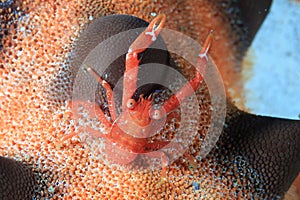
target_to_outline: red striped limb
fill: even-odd
[[[180,105],[180,103],[184,101],[186,97],[191,96],[197,89],[202,82],[206,73],[208,59],[207,54],[211,45],[212,39],[213,39],[213,35],[212,30],[207,37],[203,47],[198,56],[199,56],[196,66],[195,75],[195,77],[193,78],[180,89],[177,93],[173,95],[163,104],[163,108],[164,108],[167,114],[171,112],[175,109]]]
[[[127,102],[131,99],[133,95],[136,90],[136,86],[138,71],[139,62],[138,58],[138,54],[146,50],[156,39],[165,23],[165,15],[161,14],[162,15],[159,15],[155,18],[153,20],[148,26],[137,38],[132,44],[129,48],[128,52],[126,55],[126,67],[124,76],[123,87],[123,94],[122,105],[123,111],[126,110],[127,106]]]
[[[68,103],[71,108],[72,108],[73,114],[73,118],[77,119],[79,118],[83,118],[82,113],[87,111],[89,119],[90,118],[97,118],[106,129],[109,130],[111,129],[112,123],[108,121],[102,110],[94,103],[76,100],[74,101],[69,101]],[[100,135],[104,135],[106,133],[101,133],[101,132],[89,127],[80,127],[77,132],[72,132],[71,134],[64,136],[61,140],[61,142],[65,141],[77,135],[81,132],[86,131],[93,135],[94,136],[99,137],[103,137]]]
[[[108,82],[101,78],[101,76],[93,69],[87,66],[85,66],[85,68],[100,84],[104,87],[106,91],[106,95],[108,103],[109,112],[111,117],[111,121],[115,121],[116,117],[116,109],[115,102],[113,96],[113,91]]]

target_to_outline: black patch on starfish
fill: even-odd
[[[261,199],[281,198],[289,188],[296,177],[300,170],[300,121],[260,116],[244,112],[239,110],[230,103],[228,103],[226,120],[223,132],[220,137],[218,142],[216,148],[212,150],[204,162],[208,162],[207,159],[214,160],[216,165],[220,165],[222,170],[215,173],[229,180],[228,185],[229,189],[234,189],[236,195],[244,198],[251,199],[255,197]],[[248,191],[252,194],[249,197]]]
[[[31,200],[34,193],[35,185],[36,181],[35,180],[35,176],[31,169],[27,166],[23,164],[12,159],[7,158],[3,157],[0,156],[0,199],[11,200]]]

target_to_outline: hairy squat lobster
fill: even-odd
[[[106,116],[99,106],[93,103],[77,100],[70,102],[70,105],[75,111],[82,107],[91,115],[98,118],[101,123],[104,127],[102,133],[98,132],[91,128],[85,126],[85,130],[97,137],[105,138],[110,144],[110,148],[117,147],[128,153],[126,159],[117,160],[123,164],[131,163],[138,154],[146,154],[152,157],[161,158],[162,166],[162,177],[166,179],[166,171],[168,164],[168,157],[163,151],[158,151],[170,142],[165,141],[148,139],[151,134],[152,129],[144,128],[160,120],[176,109],[185,98],[191,96],[199,86],[203,80],[203,74],[199,72],[205,73],[207,66],[208,59],[207,54],[212,41],[212,33],[209,34],[202,49],[199,54],[194,77],[167,100],[163,104],[160,109],[154,109],[152,105],[152,96],[145,98],[142,94],[137,101],[132,98],[137,88],[137,83],[138,69],[140,61],[138,55],[146,50],[157,38],[165,23],[165,15],[158,15],[138,37],[130,46],[126,55],[126,63],[123,84],[122,111],[118,117],[116,107],[113,95],[113,91],[108,82],[101,77],[95,70],[85,65],[85,70],[89,72],[102,86],[106,91],[106,96],[108,103],[110,118]],[[64,141],[78,134],[78,132],[74,132],[61,139]],[[142,44],[146,48],[137,48]],[[134,134],[129,132],[134,130]],[[77,115],[76,112],[72,115]],[[192,87],[193,90],[188,89]],[[117,157],[115,155],[111,157]]]

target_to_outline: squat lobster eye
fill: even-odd
[[[133,109],[135,107],[136,103],[137,102],[133,99],[130,99],[128,100],[126,105],[128,109]]]

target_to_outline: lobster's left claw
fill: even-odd
[[[123,110],[127,110],[127,103],[131,98],[136,90],[136,85],[138,70],[139,63],[140,61],[138,57],[138,54],[146,50],[157,38],[165,22],[165,15],[161,14],[155,18],[151,21],[147,28],[143,31],[131,45],[128,50],[128,52],[126,55],[126,68],[124,76],[123,87],[123,95],[122,104]]]
[[[143,52],[147,48],[156,40],[159,34],[165,23],[166,18],[164,14],[161,14],[154,18],[148,26],[138,37],[131,46],[130,45],[129,51],[132,51],[138,54],[139,53]]]

